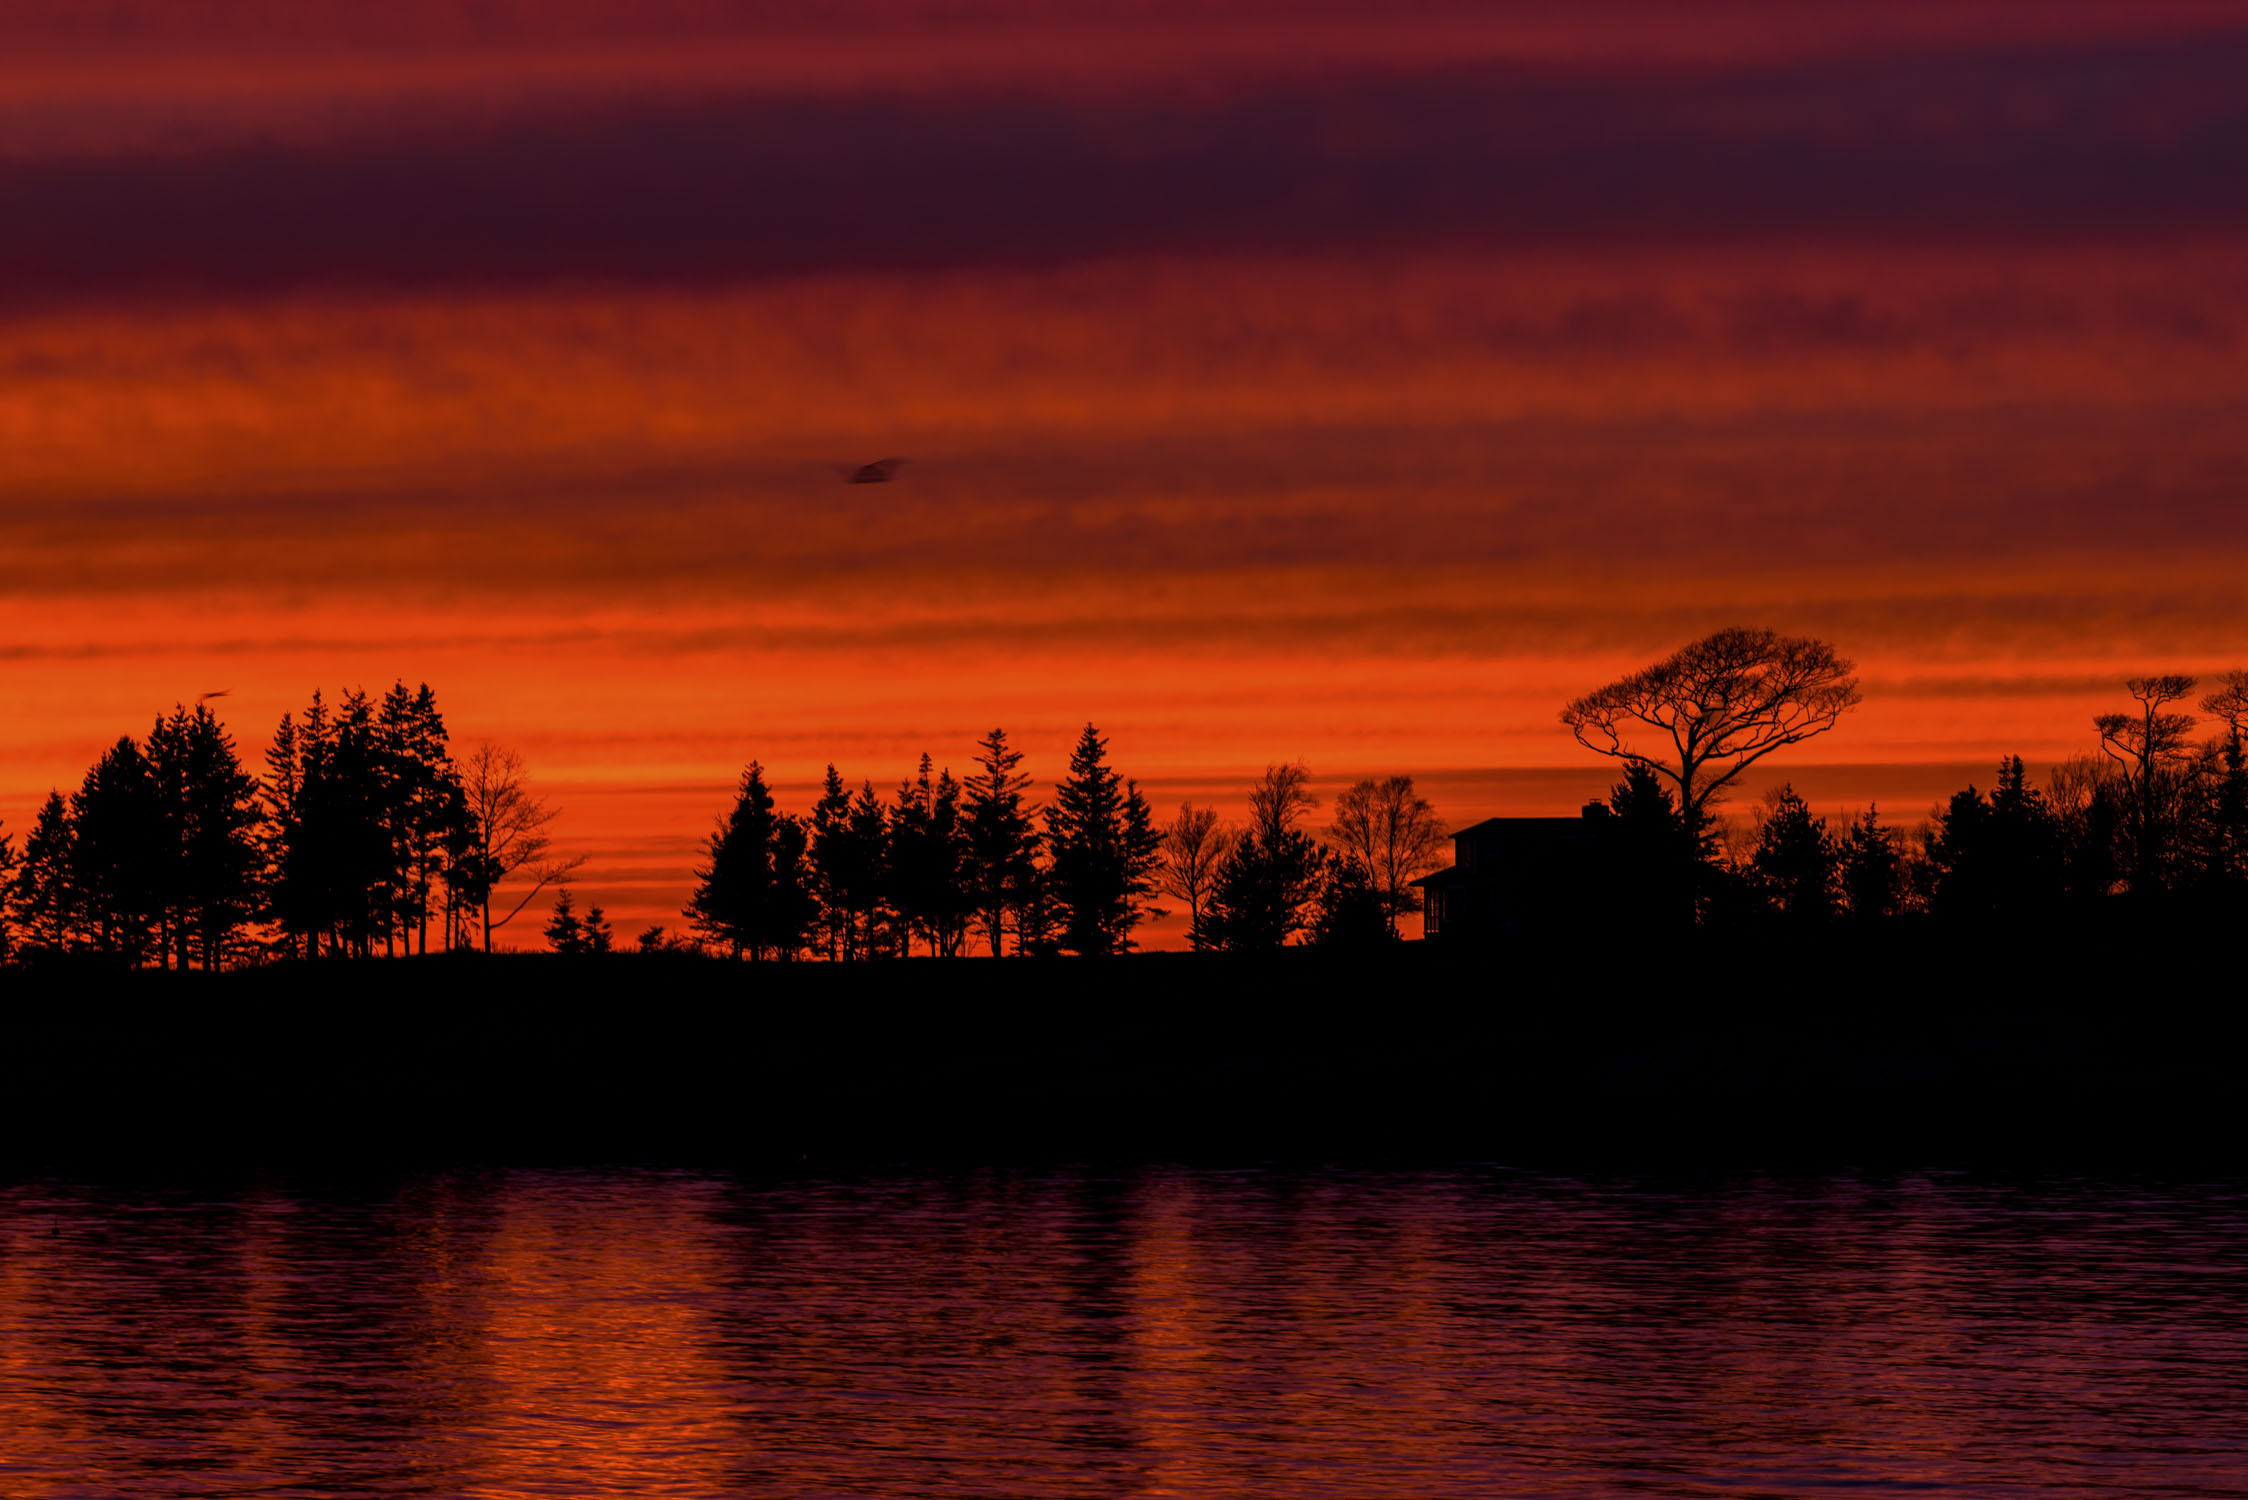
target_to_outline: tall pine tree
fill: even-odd
[[[1058,917],[1060,947],[1082,954],[1113,954],[1129,949],[1134,928],[1146,917],[1159,857],[1159,842],[1149,807],[1135,785],[1124,781],[1106,762],[1106,741],[1088,723],[1070,757],[1069,770],[1046,814],[1046,842],[1050,851],[1049,892]]]
[[[27,835],[15,883],[14,905],[18,939],[26,953],[53,956],[73,950],[83,938],[74,883],[76,831],[63,795],[51,791]]]
[[[1023,796],[1031,781],[1019,771],[1023,754],[1009,746],[1004,730],[995,728],[978,744],[977,771],[967,777],[965,807],[970,901],[995,957],[1001,954],[1005,919],[1010,909],[1017,908],[1024,888],[1033,876],[1038,837]]]

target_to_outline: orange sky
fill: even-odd
[[[1322,780],[1410,771],[1451,821],[1572,806],[1608,778],[1555,724],[1560,702],[1711,627],[1742,622],[1825,634],[1862,662],[1867,705],[1789,770],[1832,810],[1877,797],[1902,819],[2007,750],[2046,760],[2080,749],[2123,674],[2246,663],[2248,182],[2248,40],[2207,7],[1958,7],[1915,29],[1878,6],[1717,7],[1708,26],[1579,27],[1430,5],[1384,25],[1234,6],[1196,23],[1148,6],[977,11],[976,63],[934,64],[966,24],[920,8],[866,9],[875,47],[686,7],[567,7],[535,25],[508,8],[406,6],[383,37],[353,36],[346,8],[221,7],[234,23],[183,41],[168,6],[137,4],[105,31],[36,6],[0,25],[10,58],[68,62],[85,89],[9,91],[0,173],[0,820],[20,831],[49,785],[71,785],[104,741],[210,689],[249,754],[312,687],[429,680],[460,739],[515,744],[564,811],[555,831],[622,928],[673,916],[693,854],[743,760],[760,757],[797,801],[827,759],[888,789],[925,748],[960,770],[983,729],[1006,724],[1047,779],[1088,717],[1161,801],[1239,791],[1267,760],[1305,758]],[[845,487],[833,465],[908,456],[896,485]]]

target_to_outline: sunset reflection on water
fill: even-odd
[[[2248,1491],[2248,1196],[2238,1184],[2004,1183],[1933,1177],[1660,1185],[1464,1173],[909,1174],[780,1182],[663,1172],[459,1174],[351,1187],[133,1190],[37,1181],[0,1190],[0,1495],[394,1495],[1801,1495],[1850,1493],[2207,1495]]]

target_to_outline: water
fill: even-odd
[[[1150,1172],[1131,1174],[912,1176],[777,1184],[673,1173],[449,1175],[333,1192],[270,1187],[221,1194],[26,1183],[0,1189],[0,1497],[361,1495],[1342,1496],[2248,1495],[2248,1191],[2242,1184],[1992,1183],[1933,1177],[1662,1186],[1456,1174]]]

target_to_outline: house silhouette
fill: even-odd
[[[1579,923],[1601,903],[1615,881],[1619,821],[1603,801],[1588,802],[1578,817],[1501,817],[1488,819],[1454,833],[1454,864],[1412,882],[1423,894],[1424,937],[1448,941],[1509,936],[1549,925]]]

